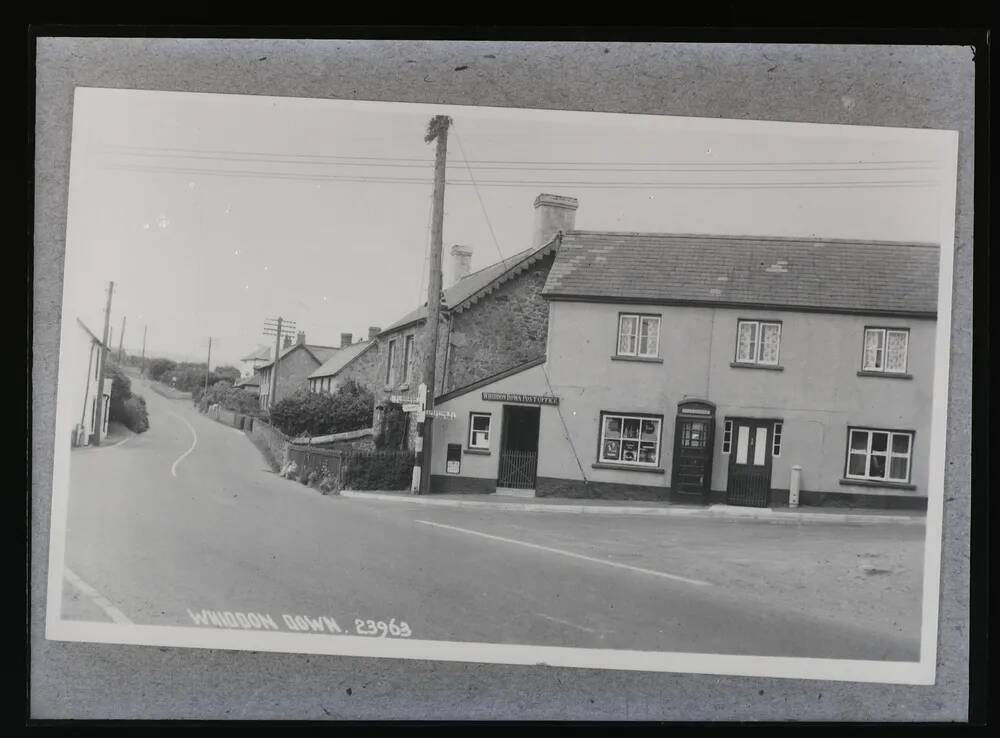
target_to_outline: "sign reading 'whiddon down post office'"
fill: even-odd
[[[530,404],[547,405],[559,405],[559,397],[551,395],[536,395],[516,394],[489,392],[482,392],[482,400],[487,401],[509,402]]]

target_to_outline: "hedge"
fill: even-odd
[[[350,454],[344,456],[341,472],[341,481],[343,489],[362,490],[396,490],[409,489],[412,478],[412,472],[415,462],[415,455],[411,452],[405,451],[389,452],[384,451],[366,454]]]

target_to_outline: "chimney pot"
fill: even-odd
[[[576,212],[579,204],[577,198],[543,193],[537,196],[534,205],[535,210],[532,246],[537,247],[549,242],[557,233],[570,231],[574,229]]]
[[[368,329],[368,336],[369,340],[373,339],[381,332],[381,328],[377,326],[370,326]]]
[[[290,347],[292,343],[292,337],[289,335],[285,335],[283,341],[282,349],[283,348],[284,349]]]
[[[304,332],[298,331],[296,339],[296,344],[301,346],[305,345],[306,341],[306,336]]]
[[[450,252],[451,256],[452,272],[451,279],[449,286],[454,284],[469,274],[471,270],[471,260],[473,251],[470,247],[456,244],[451,247]]]
[[[353,337],[351,332],[341,332],[341,348],[347,347],[351,345]]]

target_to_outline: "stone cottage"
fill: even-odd
[[[443,292],[434,392],[439,395],[545,357],[549,307],[541,294],[559,246],[561,234],[573,229],[578,202],[575,198],[541,193],[534,202],[534,224],[530,247],[480,270],[470,273],[472,250],[458,244],[450,248],[450,278]],[[414,395],[424,378],[427,308],[425,304],[389,326],[378,335],[378,367],[375,385],[376,409],[373,425],[377,434],[382,421],[382,412],[391,395]],[[405,434],[412,449],[416,435],[415,423],[407,423]]]

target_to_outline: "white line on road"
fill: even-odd
[[[129,625],[133,624],[131,620],[108,600],[96,590],[81,579],[68,567],[64,567],[64,575],[67,580],[107,614],[115,623],[120,624]]]
[[[569,621],[558,618],[541,613],[536,613],[536,615],[544,619],[591,633],[599,632],[595,629],[573,623]]]
[[[613,567],[701,586],[711,586],[710,582],[685,577],[664,572],[632,566],[553,548],[517,540],[425,520],[416,520],[416,522],[490,539],[578,559]]]
[[[193,436],[193,441],[191,447],[179,457],[176,459],[171,468],[171,474],[175,477],[177,476],[176,471],[177,465],[195,449],[197,442],[197,434],[194,428],[186,419],[174,412],[168,410],[168,413],[176,417],[186,424]]]
[[[130,435],[124,439],[116,443],[112,446],[110,447],[115,448],[121,446],[126,443],[134,437]]]

